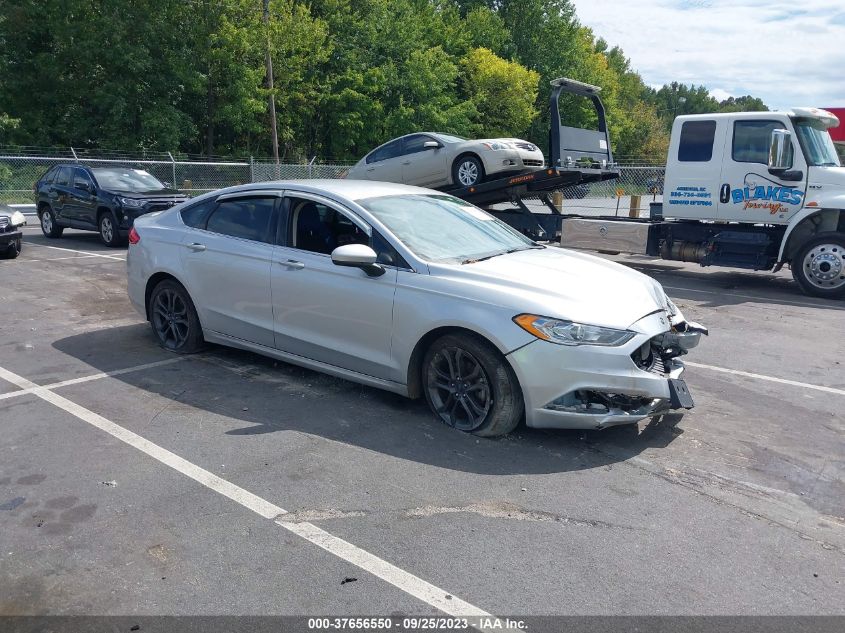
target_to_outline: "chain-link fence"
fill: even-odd
[[[207,158],[167,153],[147,153],[139,154],[74,149],[0,148],[0,204],[33,204],[33,185],[49,168],[57,164],[80,164],[92,167],[107,166],[143,169],[174,188],[192,196],[232,185],[286,179],[343,178],[352,163],[324,162],[314,159],[306,163],[276,163],[272,160]],[[641,217],[647,216],[650,201],[662,199],[664,166],[631,165],[620,167],[620,179],[569,187],[553,197],[563,212],[587,215],[629,214],[633,208]],[[549,210],[538,199],[528,199],[528,206],[541,212]]]

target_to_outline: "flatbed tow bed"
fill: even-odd
[[[598,95],[600,88],[561,77],[553,81],[550,99],[550,124],[548,166],[540,170],[493,180],[469,187],[444,189],[443,191],[483,208],[534,240],[556,240],[560,235],[563,218],[578,216],[562,214],[551,200],[552,192],[574,186],[618,178],[621,172],[613,165],[604,107]],[[578,128],[561,125],[559,103],[561,93],[574,94],[591,100],[596,111],[598,124],[596,130]],[[523,197],[539,197],[550,213],[534,213],[526,206]],[[515,205],[508,209],[492,209],[492,205],[507,204]]]
[[[562,218],[575,216],[562,214],[550,197],[553,192],[572,186],[618,178],[620,170],[612,168],[573,167],[569,168],[546,168],[532,172],[489,181],[474,186],[444,190],[444,192],[456,196],[484,209],[530,237],[539,240],[553,240],[560,236]],[[524,204],[523,197],[538,197],[551,212],[540,214],[533,212]],[[510,202],[514,207],[506,209],[492,209],[491,206]]]

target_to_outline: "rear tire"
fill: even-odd
[[[60,238],[62,236],[64,228],[59,226],[56,222],[55,217],[51,209],[48,207],[42,211],[39,219],[42,231],[45,236],[52,239]]]
[[[180,354],[191,354],[202,350],[205,344],[200,323],[194,304],[184,287],[174,280],[168,279],[160,282],[154,289],[150,297],[149,318],[153,333],[160,346],[169,351]]]
[[[845,297],[845,234],[836,232],[829,232],[820,234],[801,247],[791,262],[792,276],[806,294],[818,297],[833,299]]]
[[[14,259],[18,257],[22,249],[22,241],[20,237],[13,242],[0,254],[0,258],[7,259]]]
[[[448,334],[436,340],[427,351],[423,360],[422,371],[423,389],[427,401],[433,412],[447,425],[462,431],[485,437],[494,437],[508,434],[519,424],[524,414],[524,402],[522,392],[516,376],[506,360],[497,349],[479,337],[469,334]]]
[[[477,157],[470,155],[466,155],[458,158],[453,165],[452,170],[452,174],[453,184],[458,187],[466,187],[478,185],[484,180],[484,171],[482,163]]]

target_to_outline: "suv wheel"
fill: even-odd
[[[116,247],[120,245],[122,241],[118,230],[118,226],[112,214],[108,212],[104,212],[100,216],[98,223],[100,239],[107,247]]]
[[[58,238],[62,236],[63,232],[63,227],[58,226],[52,211],[50,208],[45,208],[42,212],[40,218],[41,229],[44,235],[49,238]]]

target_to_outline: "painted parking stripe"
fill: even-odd
[[[73,255],[75,256],[60,257],[56,258],[38,259],[19,259],[17,263],[24,263],[47,262],[62,261],[80,259],[94,258],[98,256],[94,255]]]
[[[99,373],[45,385],[22,389],[13,392],[0,394],[0,400],[2,400],[46,390],[51,390],[101,379],[104,378],[113,377],[135,372],[163,366],[179,362],[184,360],[188,357],[181,356],[112,371]]]
[[[817,385],[759,374],[737,370],[708,365],[689,361],[683,361],[686,366],[735,375],[793,386],[830,393],[837,395],[845,396],[845,390],[819,385]]]
[[[34,395],[114,437],[201,484],[267,519],[273,520],[275,524],[293,533],[447,614],[456,617],[492,617],[489,613],[426,581],[308,522],[287,522],[280,519],[288,511],[206,470],[129,430],[55,393],[1,367],[0,378],[30,392]]]
[[[114,256],[73,249],[39,244],[27,241],[24,246],[32,246],[57,250],[76,253],[78,254],[120,261],[125,261],[125,257]]]

